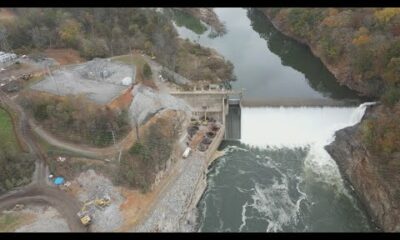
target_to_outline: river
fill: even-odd
[[[265,231],[269,232],[284,231],[296,232],[309,231],[347,232],[374,231],[375,227],[370,222],[364,210],[350,188],[343,182],[336,164],[324,149],[325,145],[332,141],[336,130],[353,125],[360,121],[366,107],[356,93],[345,87],[339,85],[318,58],[314,57],[307,47],[292,40],[279,33],[261,13],[252,9],[230,8],[218,8],[214,10],[226,26],[228,34],[213,38],[209,37],[210,30],[195,33],[181,24],[177,29],[182,38],[188,38],[201,44],[215,49],[234,64],[237,80],[231,84],[234,89],[245,89],[244,100],[245,106],[242,110],[241,140],[237,142],[224,141],[220,148],[226,152],[210,167],[207,189],[198,205],[198,231]]]

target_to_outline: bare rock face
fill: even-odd
[[[397,180],[400,174],[398,170],[389,167],[385,163],[396,160],[400,161],[399,156],[394,155],[389,157],[390,159],[384,161],[378,157],[370,153],[362,143],[360,135],[360,124],[337,131],[335,141],[326,147],[327,151],[337,163],[342,175],[353,187],[356,193],[366,208],[369,214],[376,223],[383,231],[394,232],[400,231],[400,200],[398,187],[393,186],[399,184]],[[380,106],[374,106],[368,108],[362,120],[379,115],[379,110]]]

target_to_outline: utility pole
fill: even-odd
[[[121,155],[122,153],[122,149],[120,148],[118,160],[118,164],[120,164]]]
[[[111,131],[113,138],[114,146],[116,144],[114,131],[112,129]]]
[[[116,144],[115,135],[114,130],[111,129],[111,131],[113,139],[114,145],[117,151],[118,151],[118,148]],[[122,151],[120,148],[119,151],[118,163],[120,163],[120,159]]]
[[[134,74],[135,73],[134,68],[134,67],[133,55],[130,43],[129,46],[130,54],[131,58],[132,70],[132,86],[135,81],[136,83],[136,80]]]

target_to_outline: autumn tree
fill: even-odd
[[[58,33],[60,37],[60,39],[68,45],[75,46],[77,43],[79,35],[80,37],[81,31],[81,24],[74,19],[68,19],[62,23],[60,27],[60,29]]]

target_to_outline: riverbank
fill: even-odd
[[[197,211],[196,207],[207,186],[207,177],[208,166],[221,154],[214,155],[224,136],[224,128],[221,128],[206,152],[202,152],[194,151],[188,158],[179,160],[176,164],[174,171],[171,171],[172,178],[160,192],[160,195],[152,207],[150,212],[141,223],[137,225],[133,231],[146,232],[190,232],[196,230]]]
[[[353,186],[356,193],[375,223],[382,229],[389,232],[396,232],[400,231],[400,205],[399,196],[400,190],[398,186],[392,183],[399,181],[398,167],[397,163],[400,159],[400,155],[396,153],[385,156],[380,155],[372,151],[366,147],[363,137],[366,122],[371,120],[385,117],[385,110],[383,105],[376,105],[368,107],[361,122],[354,126],[337,131],[335,141],[325,148],[337,163],[343,177],[347,181]]]
[[[376,16],[380,14],[379,11],[362,9],[353,10],[333,8],[329,10],[317,9],[278,9],[258,8],[269,20],[275,28],[285,35],[307,46],[316,57],[318,57],[325,66],[335,77],[339,83],[359,92],[363,96],[377,97],[384,93],[385,87],[390,87],[390,82],[394,81],[390,75],[390,60],[398,54],[394,53],[396,46],[396,36],[388,34],[388,38],[383,38],[378,41],[373,41],[378,35],[381,36],[381,32],[367,24],[365,20],[361,20],[357,23],[356,16],[360,16],[379,22]],[[344,18],[348,18],[350,21],[337,22]],[[299,19],[295,22],[293,19]]]
[[[225,26],[218,17],[218,16],[214,11],[212,8],[176,8],[179,10],[187,13],[191,15],[197,19],[202,21],[211,27],[214,32],[215,32],[216,36],[221,36],[227,32],[225,31],[227,31]]]
[[[394,179],[398,179],[399,175],[395,170],[394,162],[399,159],[398,153],[392,153],[390,157],[385,157],[379,156],[380,154],[371,152],[371,147],[366,145],[362,135],[365,133],[365,124],[372,119],[377,120],[385,118],[384,113],[388,114],[388,111],[394,113],[392,110],[385,109],[383,105],[377,104],[377,106],[369,107],[361,121],[357,125],[337,131],[335,141],[325,148],[336,162],[339,167],[342,177],[351,184],[372,220],[384,231],[398,231],[400,230],[398,209],[400,205],[398,198],[398,191],[396,187],[392,187]],[[371,89],[366,80],[362,82],[360,76],[354,76],[352,67],[348,64],[346,59],[337,64],[333,64],[322,54],[321,50],[315,42],[311,43],[307,37],[300,38],[294,32],[290,31],[284,19],[277,17],[270,11],[266,9],[260,9],[278,31],[291,38],[309,47],[314,56],[320,58],[325,67],[334,75],[338,82],[367,96],[377,96],[378,90],[371,94]],[[387,143],[391,146],[397,143],[392,139]]]

